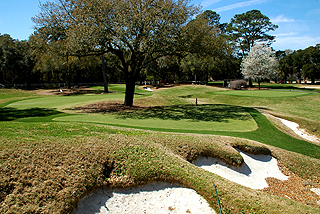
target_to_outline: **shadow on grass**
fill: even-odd
[[[193,105],[182,105],[166,106],[162,106],[152,107],[144,110],[138,111],[121,112],[117,113],[119,118],[144,119],[154,119],[173,120],[177,121],[185,119],[196,121],[219,122],[227,122],[231,119],[238,120],[248,120],[252,118],[248,115],[243,113],[246,112],[244,108],[238,106],[222,105],[219,104],[217,105],[206,104],[197,106]]]
[[[17,119],[35,117],[46,117],[60,114],[62,113],[54,109],[39,108],[35,108],[27,109],[22,110],[9,107],[3,107],[5,108],[0,108],[0,121],[12,121]]]

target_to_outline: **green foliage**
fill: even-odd
[[[278,26],[271,23],[269,18],[261,13],[259,10],[251,10],[244,13],[235,15],[231,20],[227,27],[227,31],[230,36],[230,40],[233,41],[242,53],[243,56],[249,52],[256,42],[266,42],[267,44],[271,44],[275,37],[268,34],[266,34],[270,31],[274,31]]]
[[[302,77],[306,80],[311,80],[314,84],[316,79],[320,78],[320,45],[315,45],[317,46],[311,46],[303,50],[294,51],[285,55],[280,61],[279,64],[279,68],[284,79],[286,84],[287,76],[291,74],[294,74],[301,84]]]
[[[23,83],[30,83],[30,82],[34,76],[32,72],[34,66],[34,62],[31,53],[31,49],[29,43],[25,41],[20,41],[12,39],[9,34],[0,35],[0,80],[2,84]]]
[[[168,1],[156,0],[158,1],[142,0],[119,1],[77,0],[71,2],[65,0],[54,3],[50,3],[42,4],[42,11],[34,20],[38,25],[39,29],[54,29],[62,27],[67,39],[55,41],[55,45],[61,43],[63,46],[62,50],[76,55],[98,54],[111,53],[117,57],[119,61],[118,67],[122,70],[126,83],[126,88],[125,105],[132,106],[135,86],[134,85],[139,76],[142,69],[155,60],[163,56],[171,55],[177,51],[176,44],[178,38],[182,27],[197,10],[195,6],[189,6],[185,0],[179,1],[172,0]]]

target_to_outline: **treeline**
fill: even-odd
[[[32,35],[28,41],[21,41],[10,38],[10,35],[5,34],[0,36],[0,84],[25,84],[29,85],[33,83],[65,83],[69,84],[73,82],[76,86],[78,82],[102,82],[101,65],[101,61],[99,56],[88,56],[82,57],[62,56],[47,49],[38,48],[33,35]],[[115,67],[114,62],[111,55],[106,55],[107,69],[109,72],[109,77],[111,81],[123,81],[121,74]]]
[[[34,33],[30,36],[28,41],[20,41],[12,39],[9,35],[0,35],[0,83],[5,84],[18,83],[22,84],[64,82],[68,84],[83,82],[126,82],[129,93],[125,95],[133,97],[134,83],[138,81],[170,81],[187,82],[194,81],[206,83],[211,79],[236,79],[243,78],[240,69],[242,58],[247,55],[255,44],[262,43],[269,45],[273,42],[275,37],[267,33],[279,27],[271,23],[269,18],[257,10],[252,10],[245,13],[236,15],[227,23],[221,23],[219,14],[210,10],[202,12],[195,6],[188,6],[185,1],[170,0],[166,1],[156,0],[151,4],[147,0],[139,1],[113,1],[103,2],[96,0],[77,0],[71,2],[64,0],[58,2],[41,4],[41,12],[33,19],[37,27]],[[277,56],[279,60],[278,78],[286,80],[294,75],[300,80],[307,79],[314,81],[319,78],[319,45],[302,50],[293,51],[278,51]],[[129,106],[132,100],[128,101]]]
[[[311,46],[303,50],[291,51],[292,50],[281,51],[277,51],[277,55],[279,59],[279,73],[284,82],[288,81],[297,80],[300,84],[304,80],[309,80],[313,83],[315,83],[315,80],[320,79],[320,43],[315,46]]]
[[[60,82],[76,84],[82,82],[103,82],[101,56],[62,56],[54,52],[37,48],[34,43],[34,35],[27,41],[21,41],[13,39],[9,34],[0,35],[0,84],[22,84],[43,83],[53,83]],[[240,62],[238,58],[231,55],[225,55],[224,58],[217,57],[213,58],[208,57],[204,57],[198,54],[189,54],[185,56],[166,56],[152,63],[145,69],[141,73],[137,81],[148,81],[157,82],[165,80],[180,81],[180,82],[195,81],[204,82],[209,77],[215,79],[226,79],[240,78],[239,65]],[[105,53],[104,55],[107,74],[109,82],[125,82],[125,78],[122,71],[117,67],[119,63],[117,58],[112,53]]]

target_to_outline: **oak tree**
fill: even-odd
[[[98,54],[111,53],[116,56],[120,60],[119,68],[124,73],[126,84],[125,100],[124,105],[131,106],[133,102],[135,87],[135,82],[138,78],[142,69],[162,56],[170,55],[174,52],[178,51],[176,43],[181,35],[181,29],[186,23],[197,11],[197,7],[189,6],[189,0],[85,0],[59,0],[54,2],[50,2],[42,5],[42,11],[34,20],[39,27],[52,27],[58,19],[58,24],[65,28],[68,50],[74,53],[87,53]]]

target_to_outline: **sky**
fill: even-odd
[[[276,36],[276,40],[271,46],[276,50],[284,50],[288,49],[293,50],[304,49],[310,46],[314,46],[320,43],[320,0],[191,0],[190,4],[201,5],[203,10],[211,10],[217,12],[221,17],[220,22],[225,22],[229,23],[235,14],[241,14],[254,9],[259,10],[270,19],[273,24],[280,26],[274,31],[269,32],[269,34]],[[34,24],[31,19],[39,13],[39,0],[0,0],[0,34],[9,34],[12,38],[20,40],[27,40],[34,31]]]

